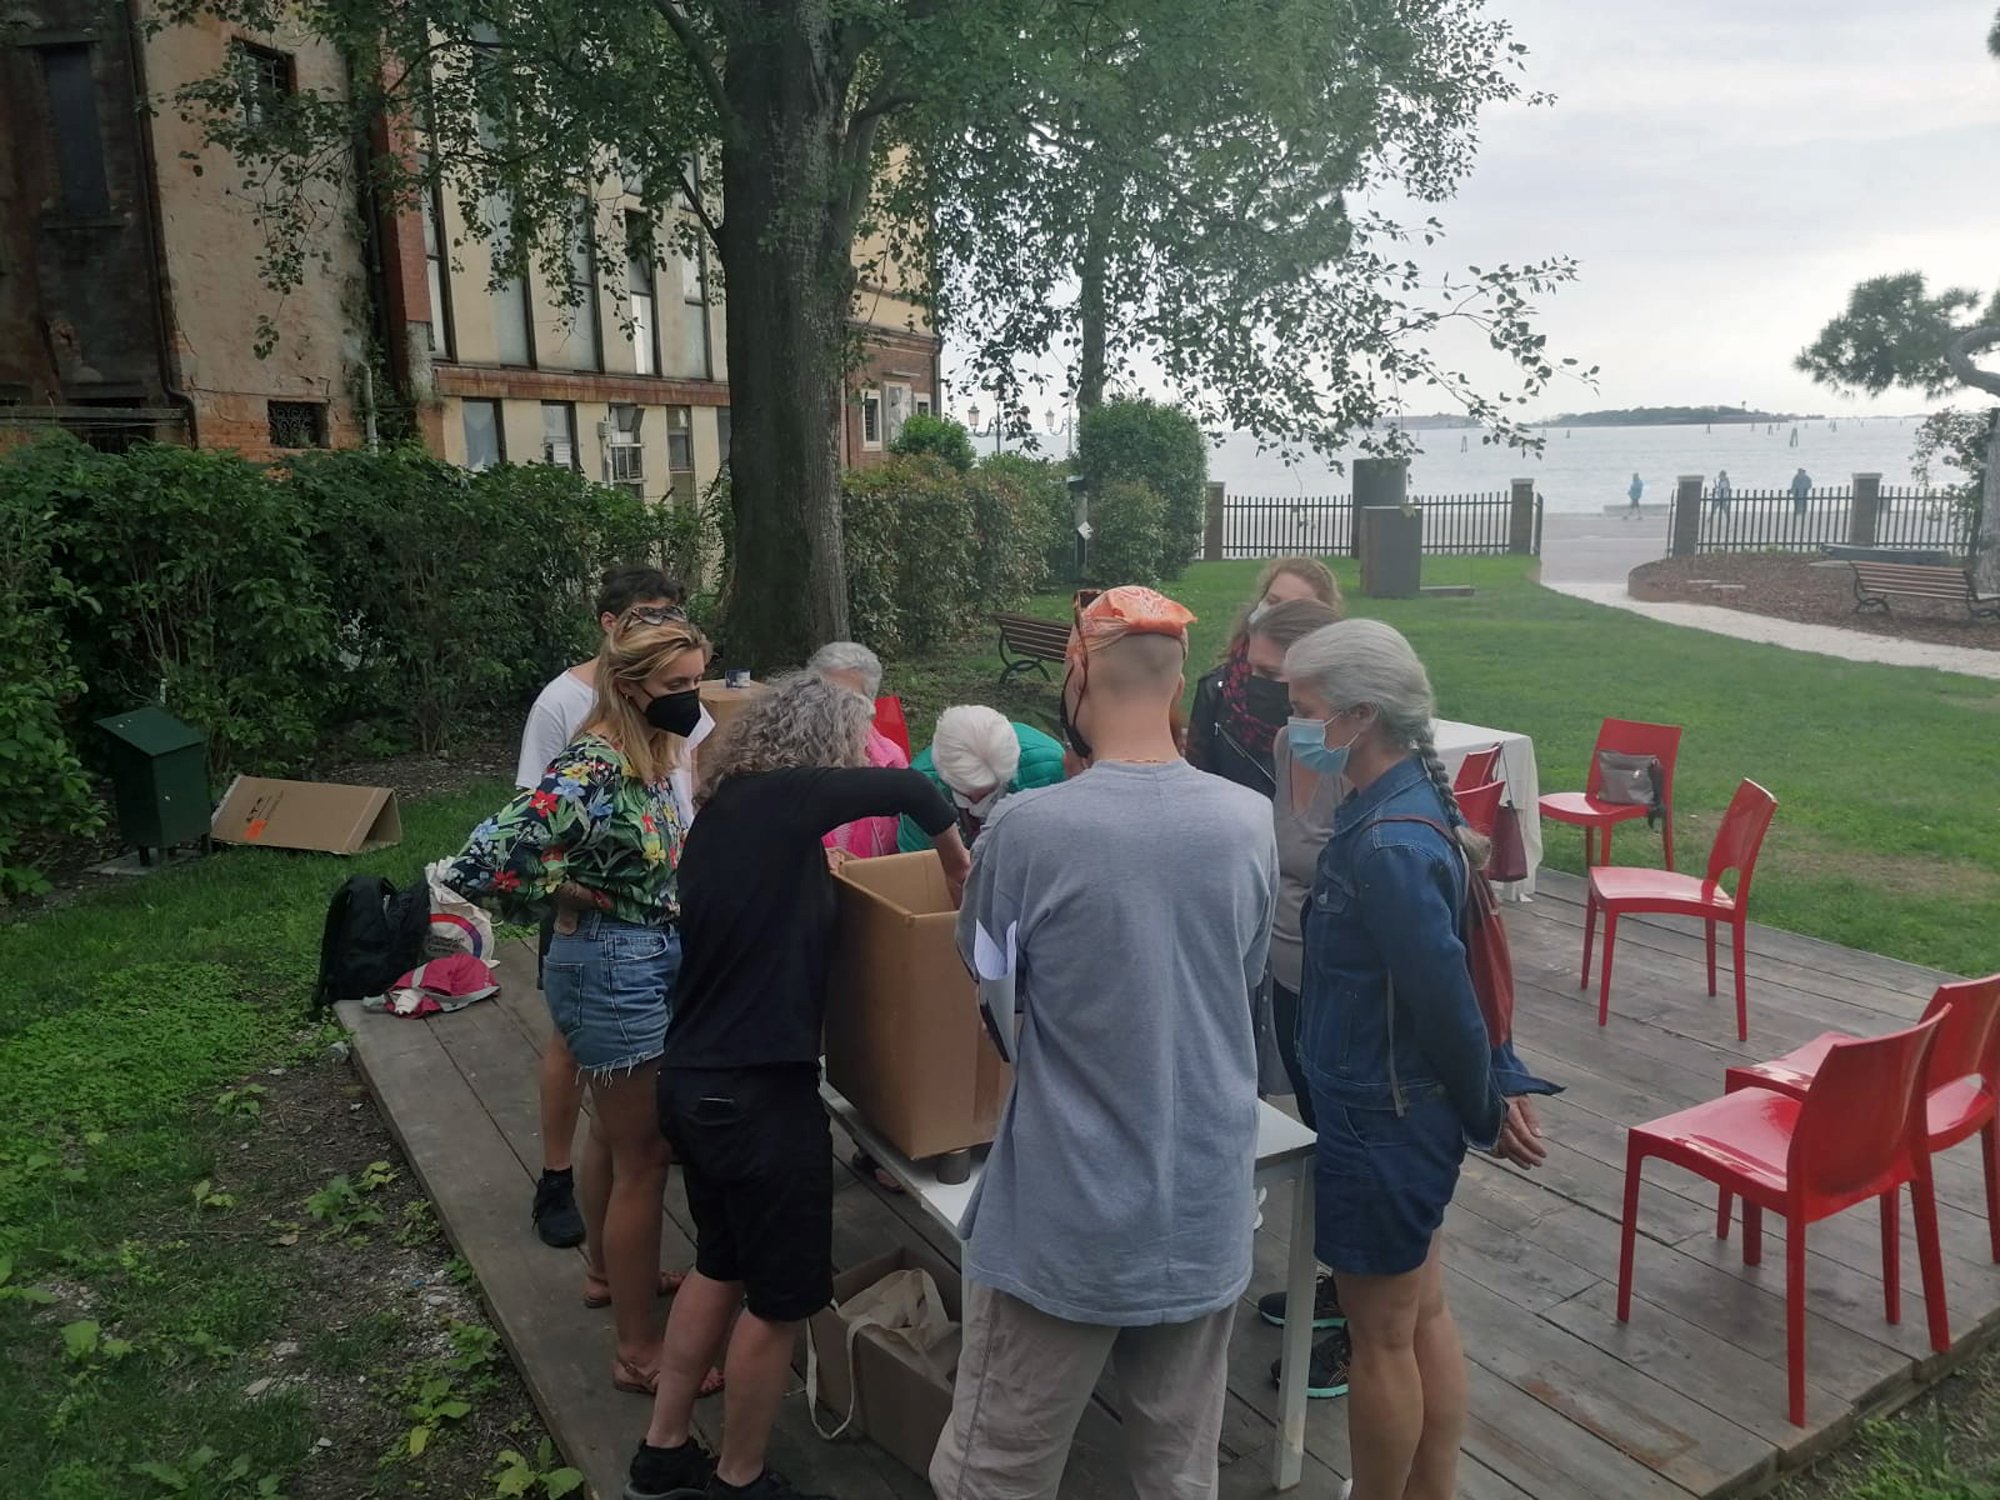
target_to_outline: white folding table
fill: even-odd
[[[1530,737],[1505,730],[1439,719],[1432,722],[1436,748],[1448,774],[1455,775],[1468,753],[1500,745],[1499,778],[1506,784],[1505,801],[1518,811],[1528,874],[1524,880],[1496,886],[1503,899],[1526,900],[1533,896],[1543,849],[1539,810],[1539,779],[1534,747]]]
[[[1313,1133],[1291,1117],[1260,1100],[1254,1181],[1258,1187],[1293,1186],[1293,1209],[1289,1245],[1287,1307],[1293,1310],[1312,1306],[1315,1295]],[[984,1167],[985,1149],[976,1150],[970,1178],[960,1183],[941,1184],[932,1165],[910,1161],[881,1138],[837,1090],[822,1081],[821,1096],[833,1119],[957,1241],[958,1228]],[[1273,1483],[1280,1491],[1296,1487],[1302,1475],[1312,1319],[1290,1316],[1282,1333],[1278,1440],[1274,1452]]]

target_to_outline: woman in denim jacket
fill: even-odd
[[[1424,668],[1402,635],[1376,620],[1348,620],[1318,630],[1289,649],[1284,666],[1295,714],[1286,734],[1293,759],[1323,776],[1344,775],[1354,790],[1336,811],[1332,835],[1319,858],[1305,921],[1305,963],[1298,1046],[1318,1129],[1316,1254],[1333,1272],[1354,1347],[1349,1417],[1354,1500],[1447,1500],[1452,1495],[1466,1401],[1463,1350],[1445,1298],[1440,1229],[1468,1144],[1529,1166],[1542,1158],[1532,1114],[1508,1099],[1497,1066],[1513,1061],[1491,1047],[1469,975],[1461,934],[1469,869],[1484,864],[1487,843],[1463,824],[1432,738],[1433,696]]]

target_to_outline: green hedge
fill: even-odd
[[[229,453],[150,444],[113,456],[60,436],[0,453],[0,898],[39,885],[20,852],[38,838],[86,832],[101,816],[84,770],[100,749],[93,719],[155,701],[205,733],[215,773],[292,771],[326,751],[436,750],[492,730],[496,710],[510,718],[522,698],[594,644],[587,599],[608,562],[648,559],[682,570],[718,551],[707,508],[656,507],[553,466],[503,466],[474,475],[415,451],[310,453],[271,469]]]
[[[1120,480],[1142,484],[1158,494],[1162,503],[1159,557],[1150,575],[1177,579],[1201,551],[1206,509],[1206,442],[1196,421],[1178,409],[1142,399],[1110,401],[1084,414],[1077,430],[1077,465],[1090,487],[1093,530],[1099,529],[1098,500],[1105,488]]]
[[[1152,584],[1159,581],[1162,559],[1166,552],[1166,508],[1159,494],[1144,483],[1118,479],[1092,492],[1090,513],[1093,533],[1088,547],[1087,581],[1102,588],[1127,584]]]

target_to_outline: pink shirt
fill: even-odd
[[[877,817],[858,820],[835,829],[823,839],[828,849],[840,849],[857,858],[867,858],[897,853],[900,819],[894,817]],[[907,769],[909,760],[897,744],[871,726],[865,752],[869,766]]]

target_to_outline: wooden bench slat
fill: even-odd
[[[1941,566],[1879,562],[1850,559],[1858,610],[1875,609],[1888,612],[1888,595],[1921,598],[1961,604],[1972,618],[2000,613],[2000,600],[1977,593],[1971,570]]]

